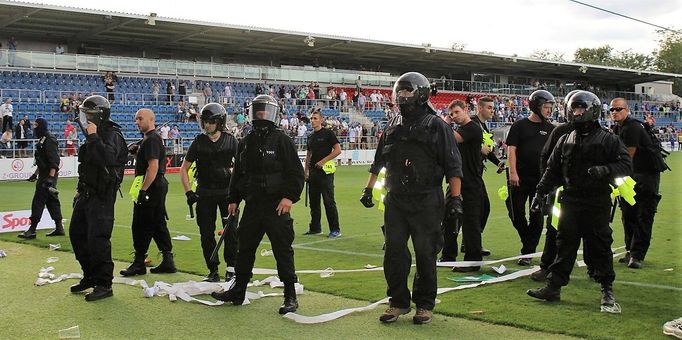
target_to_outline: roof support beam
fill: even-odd
[[[41,11],[41,9],[23,9],[1,21],[0,22],[0,28],[3,28],[8,26],[14,23],[19,21],[24,18]]]

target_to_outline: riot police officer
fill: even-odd
[[[36,239],[36,229],[41,219],[44,209],[46,205],[48,210],[55,223],[55,230],[45,236],[61,236],[65,234],[62,222],[62,218],[61,207],[56,188],[57,183],[60,159],[58,151],[58,146],[56,138],[49,133],[47,121],[43,118],[38,118],[35,122],[34,136],[39,139],[36,147],[35,156],[36,172],[27,180],[32,181],[36,181],[36,188],[32,202],[32,209],[30,218],[31,224],[28,230],[18,235],[19,238],[30,239]]]
[[[79,167],[79,176],[73,212],[70,224],[69,235],[76,258],[79,262],[83,271],[83,278],[78,284],[71,286],[71,293],[78,293],[93,287],[93,291],[85,296],[86,301],[93,301],[112,296],[113,292],[111,288],[114,265],[111,256],[111,244],[110,240],[113,227],[116,195],[123,177],[124,166],[127,161],[127,152],[120,126],[110,120],[110,104],[103,96],[95,95],[85,99],[79,108],[80,113],[79,124],[87,124],[85,130],[86,138],[78,153]]]
[[[553,262],[556,256],[556,228],[552,224],[551,206],[553,205],[555,196],[555,190],[554,188],[546,198],[545,198],[542,211],[543,215],[547,215],[545,240],[542,256],[540,260],[540,269],[529,276],[534,280],[540,282],[544,282],[549,272],[547,269]],[[554,128],[550,134],[541,151],[540,172],[543,174],[547,166],[547,162],[560,137],[573,130],[573,124],[568,122],[559,125]],[[572,95],[581,90],[573,90],[564,97],[564,112],[567,112],[567,104]]]
[[[386,188],[388,192],[384,200],[385,208],[384,218],[385,238],[384,272],[388,287],[387,295],[391,297],[390,306],[379,318],[380,322],[388,323],[395,322],[399,316],[410,312],[410,293],[407,284],[411,263],[411,255],[407,246],[408,238],[412,237],[416,257],[417,271],[412,298],[417,307],[417,312],[413,319],[415,325],[431,322],[437,289],[436,274],[436,260],[443,243],[443,234],[441,230],[441,221],[446,212],[456,219],[462,212],[461,184],[462,168],[460,156],[451,127],[436,115],[429,103],[430,84],[422,74],[411,72],[402,75],[395,83],[393,89],[393,100],[400,108],[400,114],[390,120],[380,139],[368,181],[360,201],[366,207],[373,207],[372,190],[382,166],[386,168]],[[444,176],[448,181],[451,198],[445,206],[442,185]]]
[[[222,105],[215,103],[209,103],[202,108],[200,114],[200,123],[204,133],[198,135],[191,144],[181,166],[181,178],[187,200],[188,205],[197,204],[197,223],[199,227],[201,236],[201,245],[206,265],[210,272],[204,281],[213,282],[221,281],[218,271],[219,262],[211,261],[212,252],[215,247],[216,210],[219,209],[223,222],[228,216],[227,210],[228,204],[227,199],[232,167],[238,144],[237,139],[227,131],[227,112]],[[224,259],[227,267],[226,274],[226,282],[233,276],[237,249],[237,237],[235,228],[227,228],[225,234]],[[191,188],[188,172],[192,163],[196,163],[196,169],[195,176],[198,183],[195,193]]]
[[[212,293],[213,298],[223,301],[227,301],[240,306],[244,301],[247,284],[251,280],[256,251],[265,233],[269,238],[277,264],[278,276],[284,284],[284,302],[279,311],[280,315],[296,311],[298,304],[295,289],[297,278],[295,273],[293,243],[294,237],[293,220],[290,215],[291,206],[300,199],[304,181],[304,171],[293,141],[278,127],[280,108],[276,100],[268,95],[259,95],[252,101],[249,112],[253,125],[253,131],[240,141],[228,197],[228,212],[233,215],[243,199],[246,203],[238,230],[239,247],[235,271],[236,277],[234,284],[229,290],[221,293]]]
[[[619,307],[615,301],[612,285],[615,278],[611,247],[613,240],[609,224],[611,203],[610,196],[612,190],[610,185],[615,178],[629,175],[632,170],[632,162],[624,145],[617,136],[602,129],[598,121],[601,111],[601,103],[598,97],[590,92],[582,91],[573,95],[568,102],[567,118],[574,126],[574,130],[560,138],[549,159],[532,204],[532,210],[538,210],[542,202],[543,196],[548,194],[553,187],[564,186],[558,199],[561,206],[561,212],[557,229],[557,256],[548,269],[547,286],[543,288],[528,290],[527,294],[535,298],[551,301],[560,300],[561,287],[568,284],[582,238],[592,267],[594,280],[600,283],[602,288],[601,310],[607,312],[619,312]]]
[[[149,109],[139,109],[135,115],[135,122],[141,132],[145,134],[140,144],[132,145],[128,151],[136,155],[135,172],[136,178],[142,176],[143,180],[133,210],[132,232],[135,255],[133,263],[126,269],[120,271],[121,275],[126,276],[141,275],[146,274],[146,268],[144,263],[151,240],[154,240],[163,257],[162,262],[156,267],[149,270],[153,273],[176,273],[172,250],[172,243],[166,221],[167,215],[165,204],[166,195],[168,190],[168,183],[164,176],[166,168],[165,155],[165,149],[160,136],[155,129],[155,116],[153,111]]]
[[[520,238],[522,245],[521,254],[530,254],[535,252],[541,236],[543,224],[541,211],[530,211],[526,219],[526,208],[535,193],[535,189],[541,176],[540,169],[540,158],[541,150],[554,126],[547,119],[552,111],[555,100],[552,94],[544,90],[537,90],[530,95],[528,100],[531,113],[529,117],[516,121],[510,128],[506,141],[509,158],[509,196],[505,203],[509,212],[510,219]],[[531,258],[520,258],[517,264],[527,266],[531,264]]]

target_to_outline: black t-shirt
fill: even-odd
[[[233,165],[233,160],[237,151],[237,140],[230,134],[222,131],[220,137],[214,142],[205,134],[198,135],[190,145],[187,153],[184,159],[190,163],[197,162],[196,171],[199,187],[204,187],[212,189],[228,187],[231,175],[230,169]]]
[[[483,141],[482,130],[479,124],[473,121],[471,121],[463,126],[459,126],[456,131],[460,134],[463,140],[463,141],[457,145],[461,155],[463,171],[462,186],[464,188],[471,188],[480,186],[482,182],[483,165],[481,155],[481,146]]]
[[[519,177],[534,180],[536,181],[540,179],[540,162],[542,149],[548,139],[550,132],[555,128],[552,124],[546,121],[539,123],[533,122],[527,118],[514,122],[509,131],[506,141],[507,146],[516,146],[516,169]]]
[[[159,167],[156,175],[164,174],[166,169],[165,154],[165,149],[160,136],[156,130],[151,130],[145,134],[136,156],[135,173],[136,176],[146,175],[145,174],[149,164],[149,160],[156,159],[159,161]]]
[[[315,169],[314,165],[321,160],[330,154],[333,149],[334,145],[338,144],[339,142],[334,133],[330,130],[326,128],[322,128],[319,130],[314,132],[308,136],[307,145],[308,152],[311,152],[310,162],[308,165],[309,169]]]
[[[648,134],[642,124],[629,117],[623,122],[623,124],[616,127],[614,132],[619,136],[627,148],[633,147],[637,147],[633,160],[633,173],[649,173],[656,172],[653,168],[650,156],[647,149],[649,147],[653,144]]]

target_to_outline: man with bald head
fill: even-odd
[[[155,116],[152,110],[146,109],[139,109],[135,116],[135,123],[144,136],[140,142],[129,147],[129,152],[136,154],[135,177],[143,176],[142,183],[134,206],[132,228],[133,243],[135,251],[135,257],[133,262],[128,268],[121,271],[121,275],[125,276],[142,275],[147,273],[144,262],[152,238],[163,255],[163,261],[156,267],[149,270],[153,273],[172,273],[176,272],[173,258],[171,238],[166,223],[167,214],[165,206],[165,201],[168,188],[168,183],[164,176],[165,170],[165,149],[160,136],[155,129]]]
[[[632,178],[636,181],[635,192],[636,205],[630,205],[622,199],[620,201],[625,238],[626,253],[625,257],[619,259],[619,263],[625,263],[629,268],[637,269],[641,267],[649,247],[654,219],[658,203],[662,197],[659,193],[660,173],[654,166],[653,153],[652,148],[655,144],[646,130],[642,122],[630,117],[630,111],[626,100],[622,98],[616,98],[611,101],[610,112],[612,118],[617,124],[614,131],[621,139],[627,148],[628,153],[633,160],[633,173]]]

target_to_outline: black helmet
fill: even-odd
[[[568,102],[573,95],[583,90],[581,90],[575,89],[577,90],[573,90],[566,94],[564,98],[564,112],[568,112]]]
[[[219,130],[226,130],[226,121],[227,113],[225,108],[221,105],[217,103],[209,103],[204,106],[201,110],[199,117],[200,119],[201,127],[204,128],[203,126],[204,122],[209,121],[215,121],[217,125]]]
[[[280,115],[280,107],[278,102],[272,97],[268,95],[259,95],[254,98],[249,107],[250,117],[253,123],[260,121],[269,121],[275,125],[279,125]],[[256,112],[260,112],[265,111],[266,112],[265,116],[260,116],[256,115]]]
[[[602,110],[601,102],[595,94],[587,91],[579,91],[571,96],[567,103],[567,110],[566,115],[569,122],[574,123],[586,123],[598,121]],[[581,115],[577,116],[574,114],[577,109],[584,109]]]
[[[528,99],[530,111],[544,119],[544,117],[541,112],[542,106],[546,103],[550,103],[554,104],[555,100],[554,96],[549,92],[545,90],[537,90],[530,94]]]
[[[111,106],[108,100],[102,96],[98,95],[93,95],[88,97],[83,101],[79,107],[79,110],[81,115],[79,118],[82,123],[86,123],[88,120],[96,125],[99,125],[103,122],[109,120],[111,112]]]
[[[431,86],[427,78],[422,74],[415,72],[409,72],[400,76],[393,86],[393,102],[399,105],[406,104],[414,104],[418,106],[423,106],[427,104],[431,91]]]

